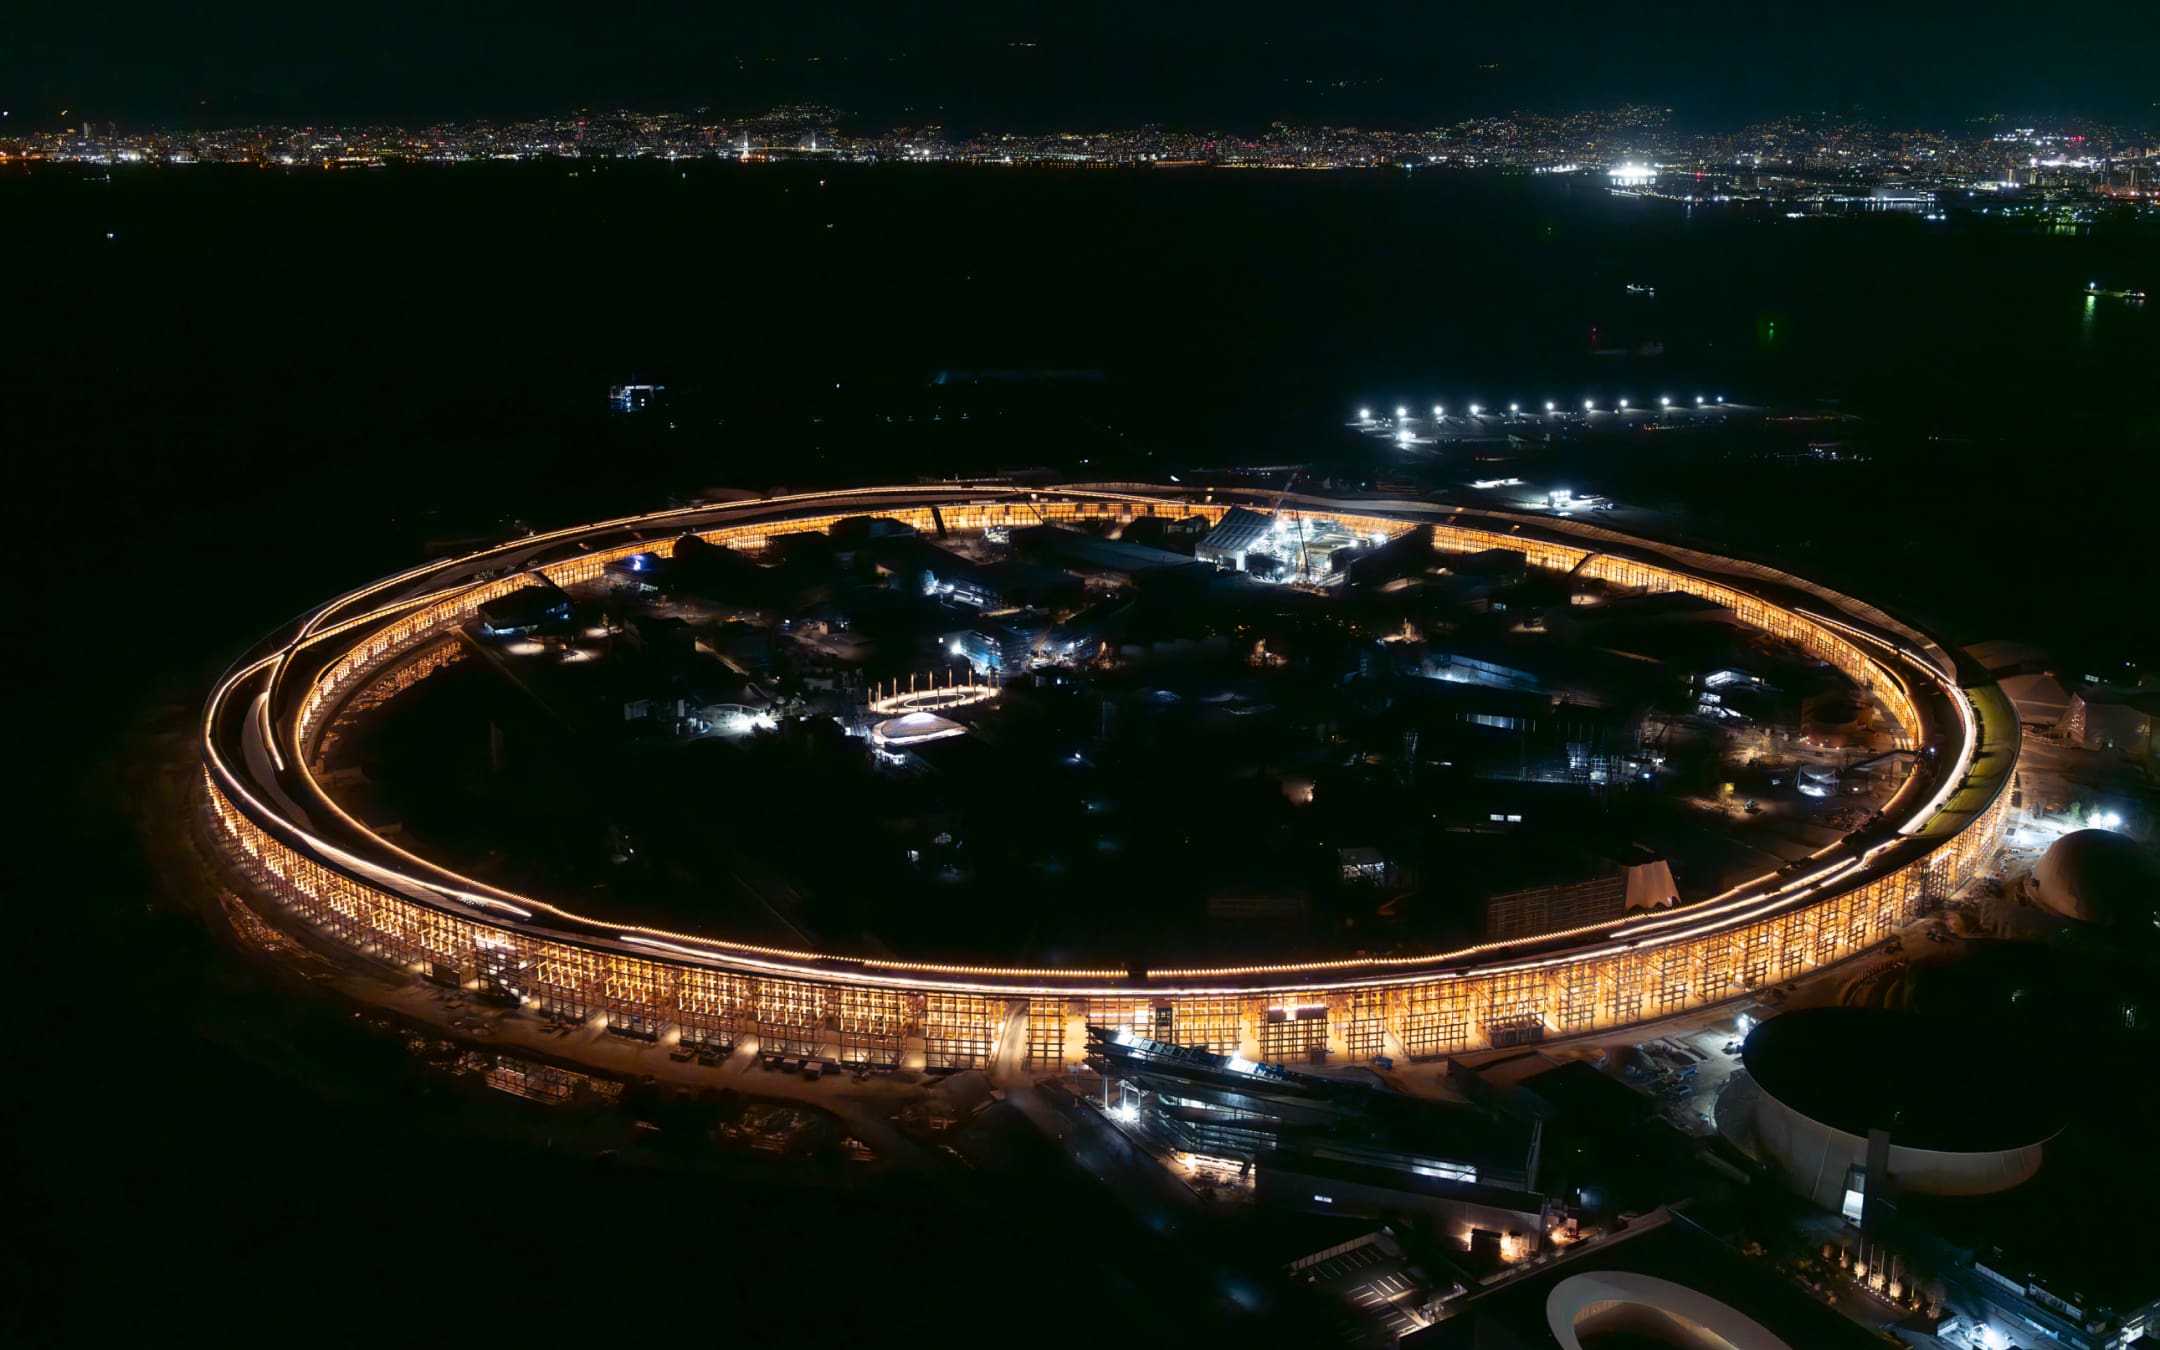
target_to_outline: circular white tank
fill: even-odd
[[[1985,1049],[1942,1037],[1907,1013],[1833,1006],[1784,1014],[1756,1026],[1742,1051],[1757,1093],[1749,1118],[1758,1155],[1780,1171],[1791,1188],[1824,1208],[1839,1211],[1845,1204],[1848,1169],[1866,1166],[1870,1131],[1889,1133],[1888,1184],[1892,1190],[1929,1195],[1980,1195],[2010,1189],[2032,1178],[2043,1161],[2045,1143],[2060,1131],[2062,1121],[2034,1094],[1975,1101],[1968,1090],[1973,1083],[1989,1081],[1979,1060]]]
[[[1787,1343],[1741,1312],[1699,1290],[1656,1277],[1620,1270],[1598,1270],[1563,1279],[1551,1290],[1546,1302],[1547,1326],[1560,1350],[1584,1350],[1585,1344],[1607,1337],[1626,1337],[1630,1344],[1670,1347],[1674,1350],[1793,1350]]]

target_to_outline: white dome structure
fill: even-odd
[[[2064,835],[2050,846],[2033,871],[2037,903],[2053,913],[2079,922],[2111,926],[2143,917],[2148,923],[2160,901],[2160,868],[2155,867],[2152,854],[2130,837],[2107,829],[2089,828]]]
[[[880,721],[872,729],[872,741],[879,747],[915,745],[966,734],[967,727],[931,712],[914,711]]]

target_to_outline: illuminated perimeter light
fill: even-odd
[[[221,682],[203,713],[205,766],[221,819],[242,847],[298,851],[398,897],[390,903],[481,907],[544,930],[548,941],[611,941],[651,953],[763,976],[829,978],[842,971],[883,987],[991,994],[1109,992],[1122,971],[960,966],[759,947],[652,929],[617,930],[612,939],[580,935],[561,926],[599,927],[602,921],[515,893],[478,894],[478,886],[379,838],[324,799],[324,807],[386,859],[360,858],[288,819],[246,781],[251,771],[221,738],[260,722],[253,717],[220,718],[228,698],[267,679],[271,743],[305,744],[305,720],[327,701],[333,680],[278,713],[277,683],[297,653],[349,633],[356,642],[394,622],[406,636],[423,634],[475,603],[474,565],[496,559],[488,550],[424,565],[347,594],[320,608],[283,647],[266,647]],[[1780,882],[1770,873],[1709,900],[1653,918],[1583,926],[1545,935],[1539,941],[1570,943],[1566,953],[1530,955],[1519,943],[1489,942],[1446,951],[1325,961],[1150,971],[1134,989],[1164,996],[1279,993],[1292,981],[1301,995],[1436,980],[1472,980],[1596,959],[1617,950],[1692,942],[1864,883],[1887,866],[1918,866],[1945,853],[1974,822],[1970,813],[1926,838],[1924,855],[1910,853],[1911,838],[1939,813],[1972,767],[1978,732],[1976,713],[1944,664],[1916,649],[1823,615],[1796,609],[1777,613],[1813,626],[1820,641],[1881,650],[1872,665],[1897,680],[1892,666],[1909,666],[1948,698],[1961,734],[1933,799],[1908,819],[1899,839],[1878,843],[1860,856],[1824,854],[1821,870]],[[768,498],[718,517],[750,539],[791,527],[812,529],[813,511],[842,511],[860,501],[943,497],[945,493],[916,486],[848,489]],[[518,541],[521,550],[621,528],[678,530],[695,516],[714,523],[714,508],[693,506],[585,525]],[[964,734],[964,726],[917,707],[877,723],[881,744],[904,746]],[[1170,489],[1144,495],[1094,487],[996,498],[998,508],[1066,492],[1104,501],[1187,510],[1192,502]],[[385,654],[405,637],[389,634],[364,647],[368,661]],[[405,596],[369,611],[360,602],[392,590]],[[2002,778],[2014,764],[1998,761],[1988,772]],[[598,567],[590,556],[559,567]],[[435,590],[419,590],[410,584],[431,576]],[[1876,862],[1893,848],[1904,853],[1889,864]],[[403,872],[396,863],[425,867],[425,874]],[[1726,594],[1724,581],[1697,583]],[[1464,540],[1485,532],[1463,525]]]

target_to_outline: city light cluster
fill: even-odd
[[[2075,122],[2044,130],[1983,118],[1952,131],[1887,128],[1857,117],[1795,115],[1717,131],[1680,130],[1668,109],[1631,105],[1555,116],[1521,112],[1412,131],[1278,124],[1247,132],[1162,127],[1017,133],[991,129],[962,132],[934,123],[865,130],[835,107],[789,104],[752,114],[583,110],[537,118],[339,126],[255,124],[213,129],[144,129],[71,111],[65,121],[39,126],[24,118],[0,123],[0,158],[108,165],[232,163],[274,168],[344,169],[487,160],[623,159],[763,162],[792,159],[929,164],[1337,169],[1518,169],[1543,174],[1599,174],[1616,192],[1701,203],[1780,200],[1814,211],[1881,207],[1935,212],[1938,192],[2022,193],[2040,200],[2151,199],[2160,193],[2160,143],[2153,132]]]

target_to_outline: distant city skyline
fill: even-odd
[[[1867,129],[1887,135],[1989,136],[2013,129],[2070,137],[2097,130],[2134,141],[2160,138],[2160,100],[2149,117],[2102,117],[2073,108],[1987,109],[1949,118],[1901,117],[1862,106],[1796,105],[1740,118],[1687,118],[1677,107],[1654,100],[1559,106],[1523,105],[1496,111],[1415,122],[1375,121],[1345,109],[1335,116],[1252,118],[1233,117],[1084,119],[1037,125],[1018,123],[957,124],[936,106],[889,115],[820,98],[784,98],[760,102],[652,100],[565,103],[532,111],[484,110],[461,116],[271,117],[132,118],[84,106],[65,106],[41,117],[10,108],[0,123],[0,142],[72,132],[88,135],[228,135],[265,129],[430,132],[635,119],[725,128],[799,120],[859,141],[928,129],[959,139],[1160,133],[1253,139],[1287,129],[1323,129],[1393,138],[1510,121],[1534,125],[1626,120],[1695,137],[1733,136],[1763,126],[1808,123],[1826,127]]]
[[[1519,113],[1400,132],[1318,124],[1198,130],[1152,125],[1032,133],[992,129],[964,135],[933,120],[876,129],[823,104],[787,104],[745,116],[705,109],[662,112],[578,109],[527,119],[298,126],[264,123],[195,131],[133,131],[88,117],[33,135],[0,127],[0,161],[22,158],[101,165],[218,163],[339,168],[497,160],[589,159],[681,161],[815,159],[821,162],[1366,170],[1495,168],[1538,173],[1610,174],[1614,191],[1695,203],[1801,204],[1808,209],[1894,209],[1930,213],[1957,203],[2081,224],[2111,200],[2147,210],[2160,198],[2160,133],[2075,120],[1976,118],[1949,129],[1901,127],[1831,113],[1793,114],[1712,130],[1684,130],[1666,107],[1631,105],[1557,115]]]
[[[364,7],[216,3],[185,9],[127,3],[11,16],[10,42],[0,56],[0,109],[41,129],[63,115],[158,125],[309,124],[536,116],[564,106],[734,107],[795,101],[831,102],[879,123],[933,119],[963,132],[1158,123],[1263,126],[1277,120],[1404,129],[1527,108],[1553,113],[1631,102],[1671,107],[1682,125],[1748,120],[1795,108],[1858,109],[1893,121],[1947,123],[1977,115],[2054,109],[2102,120],[2148,122],[2159,114],[2160,27],[2135,0],[2102,0],[2057,12],[1999,3],[1869,6],[1850,0],[1746,10],[1686,1],[1644,13],[1605,7],[1296,6],[1265,0],[1233,8],[1099,5],[1072,12],[966,2],[923,14],[841,0],[816,12],[747,12],[659,0],[629,15],[553,0],[487,13],[394,0]]]

